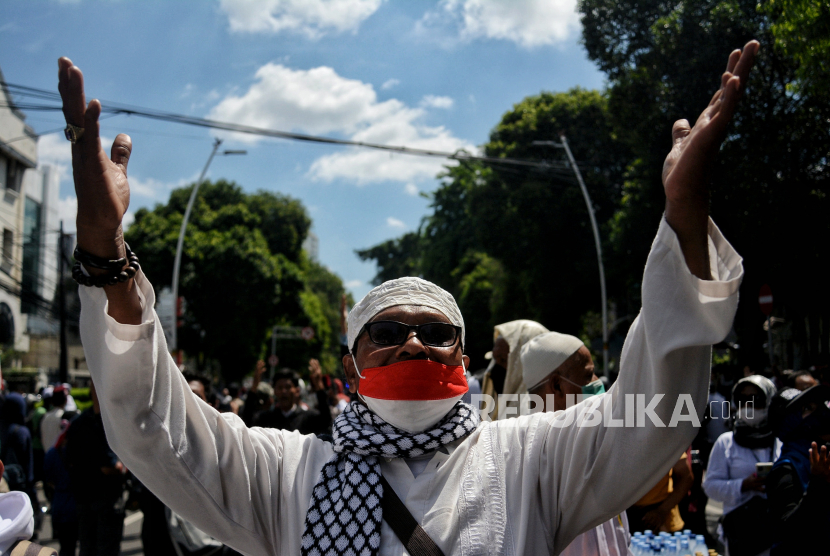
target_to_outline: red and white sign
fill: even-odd
[[[301,331],[301,338],[307,341],[311,340],[314,336],[314,332],[313,328],[306,326],[308,327],[304,327]]]
[[[277,366],[279,362],[279,357],[275,354],[271,354],[268,359],[268,363],[271,367],[275,367]]]
[[[772,313],[773,305],[773,296],[769,285],[765,284],[760,288],[759,298],[759,302],[760,308],[763,313],[768,316]]]

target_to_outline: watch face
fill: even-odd
[[[74,131],[71,127],[67,126],[64,131],[66,139],[73,143],[75,142],[75,136]]]

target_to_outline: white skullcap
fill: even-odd
[[[461,313],[455,300],[451,294],[431,282],[415,277],[404,277],[387,281],[371,290],[366,296],[351,309],[347,321],[347,333],[348,349],[352,350],[358,335],[366,324],[376,315],[389,307],[405,305],[414,305],[427,307],[437,310],[447,317],[452,324],[461,327],[461,341],[463,346],[465,338],[465,328]]]
[[[584,344],[579,338],[569,335],[553,332],[549,332],[535,337],[524,345],[521,351],[521,359],[523,368],[524,382],[530,391],[543,381],[555,370],[559,367]]]

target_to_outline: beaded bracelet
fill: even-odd
[[[109,260],[94,256],[76,247],[74,255],[76,261],[73,266],[72,273],[73,278],[79,285],[101,287],[127,281],[135,276],[140,267],[138,258],[125,243],[126,257],[114,260]],[[81,267],[82,262],[86,265],[94,268],[111,271],[106,274],[91,276],[84,273]],[[129,266],[123,267],[129,260]]]

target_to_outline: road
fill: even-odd
[[[121,556],[143,556],[143,548],[140,535],[143,515],[139,510],[135,512],[128,512],[124,524],[124,536],[122,540],[120,552]],[[51,522],[49,514],[45,514],[39,537],[39,544],[57,549],[59,549],[59,544],[56,540],[52,539],[52,531]],[[76,547],[76,556],[79,550]]]

